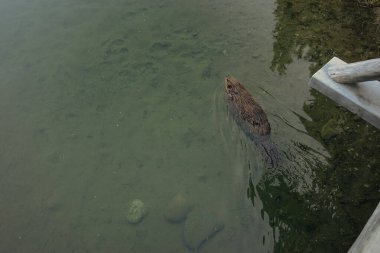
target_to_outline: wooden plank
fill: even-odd
[[[323,67],[313,75],[309,82],[309,85],[332,99],[352,112],[357,114],[370,123],[379,129],[380,129],[380,82],[374,81],[361,82],[350,85],[341,84],[336,82],[329,77],[328,70],[330,66],[346,66],[348,64],[338,58],[334,57]],[[377,207],[360,234],[350,249],[348,253],[380,253],[380,203]]]
[[[338,58],[334,57],[322,68],[311,77],[309,84],[312,88],[316,89],[336,102],[364,119],[379,129],[380,129],[380,81],[373,81],[361,82],[353,84],[341,84],[336,82],[329,77],[327,71],[330,66],[343,66],[348,64]]]
[[[366,81],[380,80],[380,58],[369,60],[343,65],[333,65],[328,68],[328,74],[335,82],[348,84],[349,83],[354,83]]]
[[[374,212],[370,218],[360,234],[348,252],[349,253],[379,253],[380,251],[380,204],[378,204],[378,205]]]

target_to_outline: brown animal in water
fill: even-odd
[[[273,167],[277,167],[280,160],[280,156],[276,146],[270,139],[271,128],[265,112],[258,103],[254,100],[252,96],[238,80],[231,76],[226,76],[224,81],[225,87],[225,98],[230,112],[237,123],[243,131],[256,145],[264,156],[264,160]]]

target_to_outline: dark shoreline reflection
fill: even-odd
[[[341,0],[323,1],[319,0],[303,1],[277,0],[277,7],[274,13],[277,21],[274,31],[274,42],[273,47],[274,55],[271,64],[271,69],[277,71],[281,74],[285,74],[287,69],[287,65],[293,62],[293,58],[301,58],[311,62],[310,70],[312,74],[334,56],[336,56],[348,62],[363,60],[371,58],[380,57],[380,43],[378,19],[377,15],[379,7],[370,7],[351,0]]]
[[[269,215],[271,226],[279,231],[279,237],[276,241],[274,252],[347,252],[380,200],[380,159],[376,157],[380,149],[380,132],[375,128],[318,92],[312,90],[314,100],[304,105],[303,109],[312,120],[300,118],[310,136],[321,142],[331,156],[328,160],[328,165],[321,165],[315,168],[315,188],[319,191],[302,194],[286,183],[280,175],[267,173],[256,187],[256,192],[264,203],[263,211]],[[380,57],[379,14],[378,7],[366,6],[356,1],[347,0],[321,1],[316,0],[305,1],[278,0],[275,14],[277,21],[274,31],[273,57],[270,69],[286,75],[287,67],[296,58],[310,61],[310,74],[312,74],[335,55],[348,62]],[[255,189],[249,189],[248,193],[254,193]],[[255,195],[249,196],[253,202]]]

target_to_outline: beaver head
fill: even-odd
[[[231,98],[239,94],[239,84],[240,84],[238,80],[233,77],[229,75],[227,76],[226,76],[224,81],[225,87],[225,92],[227,96]]]
[[[235,78],[229,75],[227,76],[226,76],[224,81],[225,87],[225,92],[226,98],[230,99],[231,100],[236,100],[234,99],[241,97],[239,98],[246,97],[250,97],[250,95],[248,92],[240,82]]]

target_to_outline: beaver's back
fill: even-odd
[[[271,129],[268,119],[264,111],[258,103],[254,100],[252,96],[237,79],[230,76],[227,76],[225,80],[225,98],[230,112],[237,123],[245,134],[254,142],[261,152],[263,154],[265,162],[273,167],[278,167],[281,161],[281,157],[276,146],[272,141],[270,137]]]
[[[243,130],[247,135],[257,135],[262,136],[270,134],[271,130],[267,117],[265,113],[259,104],[254,100],[252,96],[245,88],[242,84],[235,79],[232,79],[234,87],[231,88],[230,92],[226,89],[225,97],[230,111],[237,122]]]

